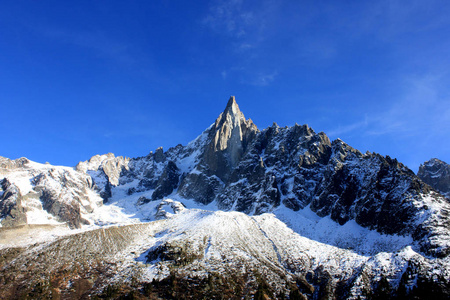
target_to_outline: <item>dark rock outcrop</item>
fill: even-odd
[[[164,170],[161,176],[158,181],[157,186],[155,190],[152,195],[152,200],[161,199],[166,196],[170,195],[173,191],[178,185],[180,173],[179,175],[179,169],[173,161],[169,161]]]
[[[27,223],[26,210],[22,205],[22,196],[18,188],[13,184],[5,177],[1,182],[0,197],[0,213],[1,225],[5,227],[13,227],[25,224]]]
[[[420,179],[450,199],[450,165],[436,158],[434,158],[427,161],[420,165],[419,170],[417,174]]]

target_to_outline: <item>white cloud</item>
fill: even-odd
[[[231,0],[229,1],[214,1],[210,7],[208,15],[203,19],[203,24],[208,26],[215,31],[227,34],[234,37],[243,37],[246,33],[246,28],[252,21],[252,12],[248,11],[244,11],[243,6],[243,0]]]
[[[221,74],[222,78],[225,79],[227,78],[228,72],[226,71],[222,71]]]
[[[273,72],[268,74],[257,74],[255,78],[249,82],[253,85],[260,86],[266,86],[273,82],[278,74],[277,70]]]

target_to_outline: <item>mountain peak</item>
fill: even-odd
[[[230,96],[229,100],[228,101],[227,105],[224,111],[224,114],[228,113],[232,115],[237,115],[241,113],[241,112],[237,103],[235,99],[235,96]]]
[[[248,144],[255,136],[258,130],[255,124],[249,119],[247,120],[237,104],[234,96],[231,96],[224,111],[220,114],[210,132],[209,137],[210,145],[204,155],[204,162],[213,173],[223,180],[227,177],[232,169],[237,166]]]
[[[216,129],[226,126],[236,127],[240,127],[241,122],[242,123],[247,123],[248,121],[245,117],[243,113],[241,111],[235,99],[235,96],[230,96],[224,111],[220,114],[216,121],[215,125]],[[254,123],[250,121],[252,124]]]
[[[231,95],[228,101],[227,106],[228,107],[233,105],[237,105],[235,98],[236,97],[232,95],[232,97]]]
[[[440,160],[436,158],[433,158],[420,165],[419,170],[417,174],[423,181],[431,186],[437,190],[446,197],[450,198],[450,165],[445,162]]]

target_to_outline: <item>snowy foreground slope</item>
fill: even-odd
[[[376,292],[381,278],[386,278],[392,290],[402,289],[416,291],[417,283],[430,284],[426,279],[436,276],[446,281],[450,280],[448,259],[428,258],[414,250],[407,238],[383,235],[368,231],[354,224],[343,230],[334,223],[308,219],[310,212],[299,212],[297,217],[301,220],[311,222],[305,226],[300,223],[296,224],[296,228],[307,232],[310,224],[318,222],[315,234],[327,243],[305,237],[295,232],[273,214],[250,216],[237,212],[210,211],[198,209],[185,209],[183,205],[172,200],[166,200],[155,207],[155,215],[164,218],[153,222],[107,227],[57,237],[59,229],[47,230],[48,240],[33,244],[24,243],[18,234],[9,241],[21,246],[2,249],[2,265],[0,279],[3,289],[2,298],[7,299],[19,291],[27,291],[31,296],[38,287],[48,294],[69,297],[98,294],[102,295],[106,290],[129,293],[134,290],[143,295],[155,294],[164,297],[164,292],[158,290],[158,284],[176,289],[167,278],[177,278],[182,286],[184,280],[194,284],[192,293],[201,292],[212,296],[222,288],[216,280],[227,281],[236,297],[250,296],[265,284],[264,292],[271,297],[290,296],[297,290],[309,298],[333,297],[355,299],[360,296]],[[216,282],[214,289],[207,290],[207,280]],[[337,247],[344,239],[349,247]],[[152,281],[154,290],[147,290]]]
[[[281,128],[276,124],[262,131],[242,115],[233,96],[218,119],[196,139],[186,146],[179,145],[166,151],[160,148],[146,156],[129,159],[111,154],[97,155],[73,168],[32,162],[25,158],[14,160],[0,157],[0,298],[112,298],[248,298],[326,299],[389,298],[450,298],[450,202],[426,184],[405,166],[393,159],[373,153],[362,153],[339,140],[330,141],[324,133],[316,133],[306,125]]]

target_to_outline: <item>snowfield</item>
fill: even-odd
[[[55,243],[78,241],[66,255],[70,256],[77,252],[79,247],[85,247],[90,252],[102,252],[107,260],[119,261],[113,282],[127,280],[139,276],[139,280],[145,281],[160,280],[170,275],[172,261],[161,257],[161,249],[168,251],[179,246],[196,259],[186,266],[181,266],[178,271],[193,276],[206,277],[211,272],[225,273],[232,268],[243,271],[258,268],[275,287],[281,290],[284,283],[277,274],[287,274],[288,278],[323,267],[337,281],[353,281],[350,298],[355,298],[363,292],[365,276],[380,278],[385,275],[394,286],[399,284],[401,277],[409,262],[416,261],[449,280],[448,260],[426,258],[409,245],[411,241],[408,237],[386,236],[363,228],[353,223],[341,226],[325,218],[320,220],[307,208],[302,211],[295,212],[282,208],[271,214],[251,216],[238,212],[229,212],[183,207],[189,205],[189,201],[180,202],[167,199],[160,202],[148,203],[144,215],[147,219],[153,211],[153,220],[162,211],[166,212],[164,219],[143,223],[134,215],[129,215],[131,208],[126,208],[127,214],[120,210],[118,205],[120,201],[104,205],[97,211],[92,219],[97,219],[103,214],[115,211],[117,215],[109,215],[108,226],[97,225],[84,227],[80,230],[70,230],[61,226],[49,226],[45,229],[36,227],[28,230],[15,230],[14,235],[8,234],[8,230],[1,231],[2,247],[26,247],[30,249],[51,249]],[[115,222],[122,225],[125,218],[136,225],[109,226]],[[108,234],[113,228],[121,237]],[[83,246],[83,239],[89,239],[88,245]],[[282,222],[279,218],[287,220],[288,224]],[[138,268],[140,275],[135,275]],[[63,239],[66,234],[69,239]],[[6,239],[10,243],[3,243]]]

